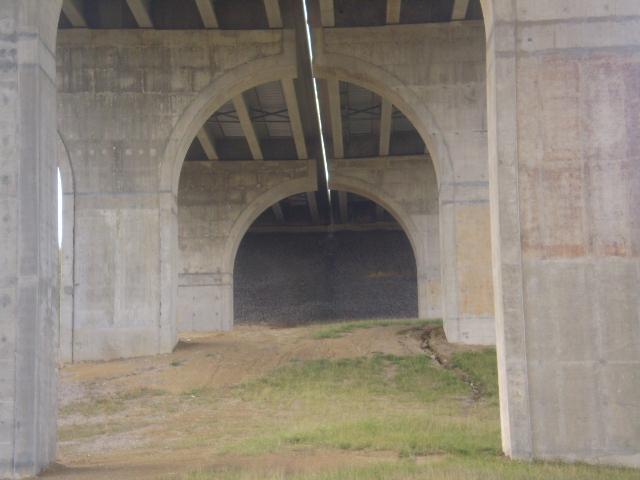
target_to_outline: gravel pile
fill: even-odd
[[[383,231],[353,232],[345,231],[332,234],[314,233],[287,233],[247,234],[240,245],[236,260],[234,276],[235,323],[253,323],[260,322],[287,325],[365,318],[400,318],[417,316],[417,288],[415,258],[408,239],[402,231]]]

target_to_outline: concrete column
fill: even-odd
[[[171,319],[172,304],[170,295],[163,303],[162,295],[169,295],[173,285],[166,264],[171,252],[170,239],[161,237],[161,227],[171,234],[171,223],[165,218],[171,215],[171,195],[158,192],[96,192],[85,191],[76,193],[75,243],[73,361],[99,360],[156,354],[171,351],[177,339],[175,331],[175,315]],[[167,284],[161,284],[161,278],[165,278]]]
[[[491,261],[491,247],[488,193],[487,181],[465,182],[456,183],[443,181],[440,187],[440,222],[442,261],[442,278],[443,294],[442,301],[444,329],[448,340],[453,343],[495,345],[495,324],[493,300],[493,285]]]
[[[0,40],[3,53],[0,57],[0,242],[3,246],[0,255],[0,478],[20,478],[34,475],[56,457],[56,416],[58,289],[58,262],[56,206],[57,175],[55,113],[55,37],[61,1],[3,0],[0,4]]]
[[[505,452],[515,458],[555,459],[640,466],[640,224],[640,145],[638,138],[640,91],[640,59],[638,33],[640,5],[636,0],[594,3],[576,2],[570,6],[556,2],[494,0],[488,16],[488,72],[489,164],[491,188],[491,211],[503,443]]]

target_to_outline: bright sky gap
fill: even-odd
[[[320,131],[320,140],[322,152],[322,157],[326,181],[327,183],[327,191],[330,202],[329,173],[323,130],[320,107],[318,89],[315,75],[313,71],[313,49],[312,44],[311,31],[308,20],[308,14],[307,1],[303,0],[307,41],[311,63],[311,67],[313,79],[315,102]]]

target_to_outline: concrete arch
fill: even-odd
[[[420,233],[415,223],[401,205],[383,190],[375,185],[357,178],[336,176],[331,178],[329,184],[331,190],[344,191],[356,194],[369,199],[377,203],[391,214],[401,226],[403,230],[407,235],[411,243],[419,273],[425,264],[425,254],[420,247]]]
[[[439,282],[440,273],[439,258],[429,260],[429,241],[436,241],[439,232],[435,231],[435,238],[431,238],[425,228],[428,216],[423,214],[412,215],[391,195],[378,186],[363,179],[338,174],[331,177],[329,184],[331,190],[345,191],[357,194],[373,200],[387,210],[398,222],[409,239],[412,246],[416,263],[418,288],[418,313],[420,318],[427,318],[435,316],[431,313],[439,310],[439,299],[433,299],[429,292],[433,282]],[[423,224],[421,229],[416,220]],[[437,214],[435,218],[437,225]]]
[[[269,190],[258,197],[245,208],[234,224],[232,228],[225,246],[222,264],[229,269],[228,271],[233,272],[236,257],[239,246],[244,236],[251,225],[263,212],[276,203],[290,196],[310,191],[309,179],[304,178],[288,181]]]
[[[163,156],[160,175],[160,190],[177,193],[180,174],[187,151],[198,131],[207,119],[220,107],[231,98],[255,86],[284,78],[295,78],[297,74],[297,67],[294,55],[280,55],[275,57],[263,58],[248,62],[224,74],[215,80],[208,86],[192,101],[179,118],[172,132]]]
[[[316,61],[314,65],[314,72],[318,78],[335,79],[345,81],[364,87],[387,99],[405,114],[420,134],[434,163],[438,184],[452,172],[451,160],[448,147],[434,114],[429,109],[425,103],[396,77],[374,64],[346,55],[330,53],[323,53]]]

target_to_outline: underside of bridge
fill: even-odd
[[[497,344],[504,453],[518,459],[554,459],[640,466],[640,135],[640,3],[636,0],[565,2],[547,0],[0,0],[0,213],[3,250],[0,256],[0,477],[19,478],[32,475],[56,457],[56,363],[158,354],[174,348],[179,331],[233,328],[234,266],[240,243],[250,229],[327,229],[332,225],[375,229],[395,221],[406,235],[414,257],[418,316],[441,316],[450,342]],[[56,242],[55,188],[57,166],[61,168],[64,192],[64,237],[61,255]]]

